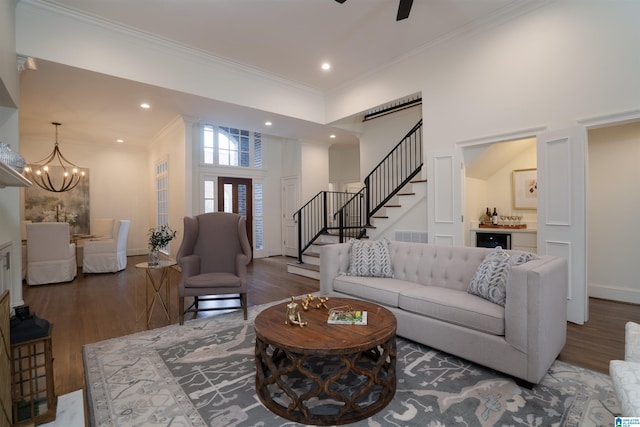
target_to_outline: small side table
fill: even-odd
[[[175,260],[160,260],[157,265],[150,265],[146,262],[136,264],[136,268],[144,269],[146,273],[145,300],[146,300],[145,309],[147,328],[149,328],[151,317],[156,301],[159,301],[165,315],[171,324],[170,303],[170,268],[177,264]],[[160,270],[160,275],[159,280],[156,280],[157,276],[154,277],[154,270]],[[149,302],[149,286],[151,286],[154,294]],[[164,298],[161,292],[164,286]]]

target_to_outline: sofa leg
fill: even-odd
[[[537,384],[535,384],[519,378],[514,378],[515,381],[518,386],[525,389],[532,390],[535,386]]]
[[[184,321],[184,297],[179,297],[179,324],[182,325],[183,325]]]

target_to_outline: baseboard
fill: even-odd
[[[589,283],[588,288],[588,295],[591,297],[599,298],[616,301],[640,304],[640,289],[633,289],[601,284]]]

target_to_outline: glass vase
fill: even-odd
[[[148,265],[151,266],[157,266],[159,263],[160,258],[160,254],[158,249],[154,249],[149,252],[148,257]]]

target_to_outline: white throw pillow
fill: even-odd
[[[351,246],[350,263],[348,274],[352,276],[377,277],[393,277],[390,254],[388,248],[388,242],[386,239],[377,241],[370,243],[357,239],[352,239],[350,242]]]

